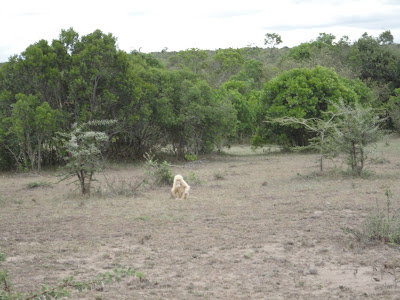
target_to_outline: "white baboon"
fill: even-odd
[[[189,194],[190,187],[185,181],[181,175],[177,175],[174,177],[173,186],[171,190],[172,195],[177,199],[186,199]]]

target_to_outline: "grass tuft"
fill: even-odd
[[[37,182],[32,182],[27,184],[27,188],[29,189],[33,189],[41,187],[51,187],[52,184],[49,182],[43,181],[39,181]]]

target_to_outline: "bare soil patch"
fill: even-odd
[[[0,250],[8,256],[1,268],[7,268],[15,290],[26,292],[39,289],[41,284],[54,284],[71,275],[81,280],[87,280],[117,266],[130,266],[145,274],[145,279],[129,278],[100,290],[72,294],[74,299],[399,299],[400,256],[399,247],[382,244],[364,245],[342,231],[342,227],[358,228],[368,214],[380,207],[385,208],[384,189],[390,189],[396,201],[400,196],[400,139],[393,139],[388,146],[382,145],[379,150],[384,158],[366,166],[373,174],[366,178],[353,178],[336,174],[318,175],[318,156],[311,154],[281,154],[274,152],[251,153],[247,147],[232,148],[224,155],[202,158],[201,162],[187,163],[172,167],[174,174],[182,174],[191,186],[191,194],[188,200],[176,200],[169,197],[170,186],[145,189],[133,196],[107,196],[106,178],[110,182],[139,180],[144,174],[143,168],[137,165],[109,168],[105,176],[98,174],[94,189],[102,193],[88,198],[80,197],[75,186],[64,182],[52,185],[40,184],[34,188],[27,188],[32,182],[53,183],[57,181],[52,172],[39,175],[25,174],[0,174]],[[326,167],[327,174],[334,166],[329,162]]]

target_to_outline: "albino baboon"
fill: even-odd
[[[173,186],[171,190],[172,195],[176,198],[174,199],[186,199],[189,194],[190,187],[185,181],[181,175],[176,175],[174,178]]]

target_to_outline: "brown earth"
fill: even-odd
[[[400,277],[400,256],[399,247],[379,243],[367,244],[344,232],[343,227],[358,229],[369,214],[385,208],[386,201],[385,190],[390,189],[393,193],[392,200],[396,205],[400,195],[400,139],[394,139],[377,150],[380,158],[367,165],[370,175],[365,178],[353,178],[333,171],[334,164],[328,161],[323,175],[318,173],[318,156],[313,154],[252,153],[248,147],[234,147],[224,155],[201,158],[201,162],[187,163],[172,167],[174,174],[181,173],[192,187],[189,200],[177,200],[170,198],[168,186],[144,189],[134,195],[116,197],[106,182],[119,191],[145,176],[140,165],[115,166],[106,171],[105,176],[98,174],[91,198],[80,198],[75,185],[64,182],[52,185],[57,179],[52,172],[40,175],[24,174],[0,174],[0,251],[8,256],[0,268],[7,268],[15,291],[26,292],[39,289],[42,284],[55,285],[67,276],[73,276],[78,280],[88,280],[115,267],[130,266],[144,274],[144,279],[129,277],[101,289],[71,294],[73,299],[400,299],[400,290],[396,279]],[[40,187],[28,188],[35,182]]]

